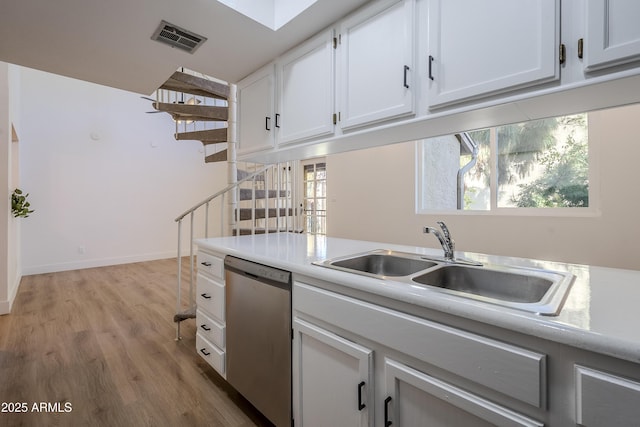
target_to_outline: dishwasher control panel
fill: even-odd
[[[290,283],[291,277],[291,273],[283,270],[249,261],[239,258],[231,256],[226,256],[224,262],[225,268],[233,270],[238,273],[259,279],[272,281],[280,283]]]

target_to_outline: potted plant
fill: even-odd
[[[29,195],[28,193],[23,195],[23,191],[16,187],[12,194],[12,203],[11,207],[13,216],[17,218],[21,217],[25,218],[35,211],[30,209],[30,203],[26,200]]]

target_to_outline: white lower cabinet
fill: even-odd
[[[373,425],[373,351],[300,319],[294,319],[294,355],[300,374],[294,388],[294,404],[297,413],[296,426],[316,427],[333,426],[355,426],[364,427]]]
[[[299,282],[293,284],[294,333],[294,415],[296,426],[382,426],[386,427],[491,426],[543,427],[544,423],[508,407],[509,401],[519,407],[526,405],[531,412],[543,413],[546,405],[546,356],[513,345],[470,333]],[[495,400],[489,400],[456,384],[463,377],[463,384],[473,383],[475,389],[487,391]],[[505,397],[495,401],[496,391]]]
[[[197,329],[196,338],[196,349],[199,355],[205,359],[216,371],[224,377],[225,373],[225,287],[223,258],[210,253],[199,251],[197,255],[198,265],[198,271],[196,285],[196,325]]]
[[[586,427],[607,426],[635,426],[640,425],[640,382],[594,369],[576,365],[575,370],[576,396],[576,424]]]
[[[477,427],[498,425],[503,426],[513,426],[542,427],[544,424],[494,403],[397,361],[386,358],[384,362],[386,396],[383,411],[384,422],[379,425],[388,426],[434,427],[463,427],[472,426]]]
[[[205,360],[219,373],[224,376],[225,372],[225,352],[210,342],[199,333],[196,336],[196,347],[199,355]]]
[[[225,292],[224,283],[220,283],[220,281],[209,277],[203,274],[197,274],[197,286],[196,284],[197,293],[196,300],[198,308],[205,311],[220,322],[225,322]]]
[[[202,337],[206,339],[221,349],[225,349],[225,326],[217,321],[214,320],[204,312],[198,309],[196,313],[197,323],[197,333],[202,335]]]

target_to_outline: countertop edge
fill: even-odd
[[[233,237],[200,239],[195,242],[201,248],[221,254],[235,256],[290,271],[295,275],[313,278],[391,299],[495,326],[515,332],[555,342],[636,363],[640,363],[640,340],[635,341],[596,332],[565,323],[556,317],[537,315],[476,302],[458,297],[434,293],[433,298],[417,300],[388,286],[380,286],[375,279],[337,271],[310,264],[324,258],[306,248],[307,254],[299,257],[295,256],[289,257],[278,256],[282,248],[278,248],[268,253],[264,250],[266,244],[277,245],[282,243],[296,246],[303,238],[287,236],[283,239],[251,236]],[[420,253],[428,255],[440,255],[439,251],[428,248],[416,248],[408,246],[334,238],[326,238],[328,242],[337,242],[348,247],[356,247],[358,252],[375,249],[389,249]],[[523,263],[527,266],[538,261],[515,258],[487,256],[497,261],[506,260],[512,265]],[[327,259],[348,254],[350,249],[345,249],[345,253],[324,254]],[[575,269],[587,267],[575,265]],[[255,247],[258,242],[260,251]],[[614,272],[618,269],[608,269]],[[294,248],[295,251],[303,248]]]

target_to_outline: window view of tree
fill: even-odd
[[[423,180],[420,206],[425,210],[457,209],[447,194],[455,193],[464,203],[458,202],[458,209],[469,210],[488,210],[499,208],[576,208],[589,206],[588,126],[586,113],[533,121],[468,132],[466,141],[472,139],[472,144],[466,143],[460,135],[423,140],[421,147],[421,170],[420,175]],[[453,156],[459,156],[452,164]]]
[[[579,115],[558,118],[554,134],[560,134],[560,139],[538,154],[537,163],[542,170],[540,176],[527,183],[519,183],[519,193],[512,196],[511,202],[519,207],[585,207],[589,205],[588,155],[587,126],[586,115]]]
[[[464,205],[462,209],[467,210],[491,210],[491,190],[490,186],[491,168],[491,133],[489,129],[476,131],[469,132],[469,136],[477,144],[478,148],[477,156],[474,166],[470,168],[463,178],[464,182],[464,187],[456,191],[463,191]],[[472,162],[472,153],[461,153],[460,160],[460,167],[461,169]]]
[[[531,207],[535,208],[554,207],[588,207],[588,160],[587,121],[586,114],[581,114],[529,122],[497,128],[496,133],[498,152],[498,207]]]

